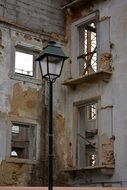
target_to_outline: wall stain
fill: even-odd
[[[28,164],[15,163],[11,163],[4,161],[3,160],[0,166],[0,186],[15,186],[19,185],[17,186],[27,185],[27,182],[29,178],[29,175],[31,172],[32,165]]]
[[[11,113],[9,114],[21,116],[22,117],[26,116],[32,118],[38,118],[38,115],[40,115],[41,109],[41,102],[40,104],[41,98],[41,92],[36,90],[36,89],[29,87],[28,88],[28,89],[24,91],[21,87],[19,83],[16,83],[13,88],[13,96],[11,102]]]
[[[100,60],[100,70],[109,71],[113,70],[112,69],[111,66],[112,54],[110,53],[103,53],[102,55],[101,53]]]
[[[107,138],[109,137],[105,134],[103,134],[102,137],[102,165],[108,166],[113,165],[115,165],[114,149],[114,143],[115,139],[114,137],[110,138]]]

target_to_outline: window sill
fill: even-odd
[[[41,80],[37,79],[34,77],[27,76],[14,73],[15,74],[9,74],[9,77],[14,80],[17,80],[26,82],[35,84],[40,85],[42,84]]]
[[[36,164],[36,160],[27,159],[19,158],[9,157],[11,158],[6,158],[6,162],[11,163],[22,164],[26,164],[35,165]]]
[[[99,80],[103,80],[104,82],[108,82],[110,77],[111,77],[112,73],[113,72],[105,71],[99,71],[92,74],[86,75],[84,75],[79,77],[75,79],[73,79],[67,80],[62,83],[62,85],[64,85],[68,86],[73,87],[80,84],[85,83],[94,83]]]
[[[81,172],[82,173],[83,172],[97,170],[95,171],[100,170],[103,175],[112,176],[114,171],[115,167],[114,165],[109,165],[111,166],[96,166],[92,167],[92,166],[81,168],[75,168],[69,169],[69,168],[63,171],[66,172],[70,173],[75,172]]]

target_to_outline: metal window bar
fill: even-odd
[[[85,145],[86,147],[86,166],[95,166],[97,163],[97,149],[95,145],[96,144],[94,144],[84,136],[79,133],[78,134],[77,133],[78,137],[82,138],[86,143],[89,143]]]
[[[29,71],[21,69],[15,68],[15,73],[18,73],[24,75],[33,76],[33,71]]]
[[[79,133],[77,135],[89,144],[94,148],[96,148],[94,144],[89,140],[86,138],[84,137],[86,136],[84,136]]]

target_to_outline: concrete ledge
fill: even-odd
[[[53,187],[53,190],[127,190],[127,187],[122,188],[118,187],[120,188],[116,187],[112,187],[114,188],[109,187],[103,188],[105,187]],[[4,187],[0,187],[0,190],[48,190],[48,188],[46,187],[6,187],[2,186]]]

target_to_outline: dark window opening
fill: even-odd
[[[11,129],[12,134],[11,147],[11,157],[14,157],[27,159],[31,158],[29,159],[35,159],[35,149],[36,151],[35,146],[36,139],[35,134],[35,126],[21,124],[15,123],[13,123],[12,130]]]

